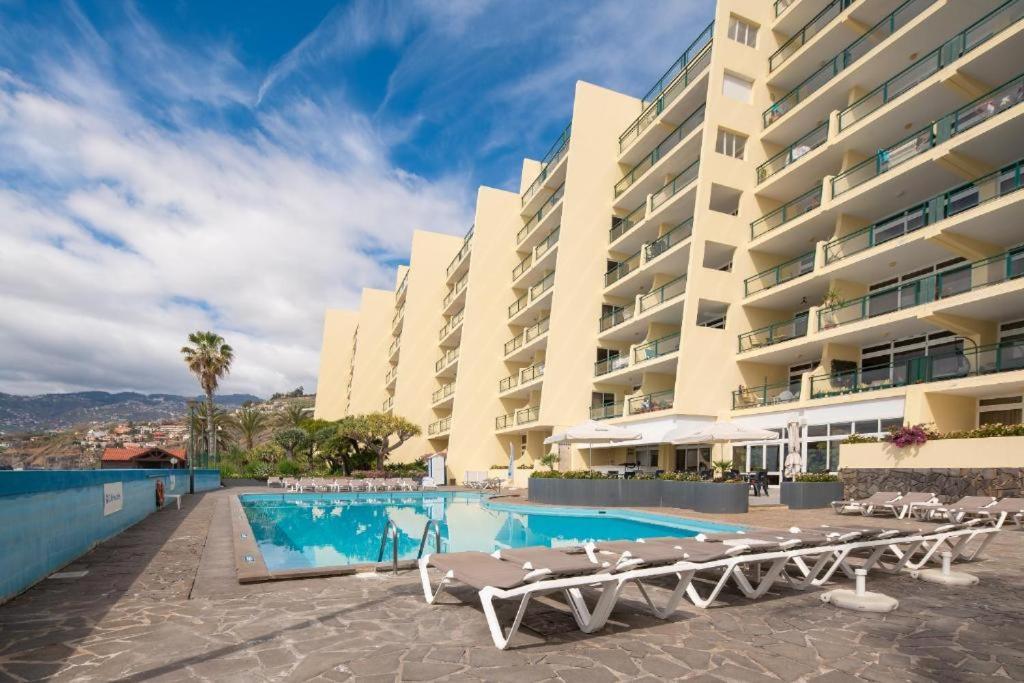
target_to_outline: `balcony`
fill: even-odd
[[[404,310],[404,303],[407,290],[410,270],[406,270],[405,274],[396,291],[395,299],[397,304],[401,306]]]
[[[400,348],[400,339],[396,338],[392,343],[389,349],[389,360],[393,363],[397,362],[399,356]]]
[[[526,272],[532,264],[533,260],[532,251],[518,263],[512,270],[512,279],[513,283]]]
[[[653,241],[644,246],[645,261],[649,262],[652,261],[671,249],[673,247],[692,237],[693,220],[690,218],[677,225]]]
[[[646,201],[626,216],[621,218],[617,217],[613,217],[612,222],[612,226],[609,232],[609,243],[613,243],[621,236],[629,231],[645,218],[647,205]]]
[[[624,402],[619,402],[598,406],[592,406],[590,409],[590,418],[594,420],[601,420],[622,417],[624,413]]]
[[[458,342],[455,333],[460,331],[464,318],[464,309],[460,309],[458,312],[451,316],[439,331],[438,335],[440,344],[445,345],[450,345]]]
[[[900,360],[882,366],[862,367],[849,371],[811,377],[810,398],[817,399],[962,378],[990,375],[1024,369],[1024,341],[1016,340]]]
[[[620,153],[626,150],[686,89],[692,83],[706,70],[710,63],[713,28],[713,22],[700,34],[646,94],[642,101],[642,112],[619,137],[619,145]]]
[[[873,113],[942,69],[998,35],[1004,30],[1024,18],[1024,3],[1020,0],[1010,0],[977,21],[891,78],[844,109],[839,113],[838,128],[840,132]]]
[[[449,415],[449,417],[445,417],[430,424],[428,428],[428,437],[433,437],[442,436],[450,432],[452,419]]]
[[[495,430],[502,430],[513,427],[515,424],[515,419],[514,414],[508,414],[504,415],[500,415],[495,418]]]
[[[639,299],[638,315],[641,315],[665,302],[675,298],[681,296],[685,293],[687,279],[685,275],[682,275],[657,288]]]
[[[432,406],[435,407],[444,401],[454,395],[456,383],[452,382],[444,385],[432,393]]]
[[[465,236],[461,247],[447,267],[446,272],[447,283],[451,284],[452,280],[464,273],[468,265],[474,231],[472,227]]]
[[[531,344],[544,335],[549,330],[550,318],[546,318],[527,328],[521,333],[512,338],[505,343],[504,349],[506,360],[512,360],[511,355],[517,352],[517,357],[530,350]]]
[[[826,143],[828,139],[828,129],[830,124],[826,121],[777,154],[768,159],[765,163],[757,167],[757,182],[760,183],[785,169],[810,152]]]
[[[502,379],[499,383],[499,393],[503,397],[507,397],[520,394],[527,395],[536,382],[543,377],[545,369],[545,365],[542,361],[521,369],[514,374]]]
[[[435,372],[436,376],[454,376],[455,370],[459,355],[459,348],[454,348],[442,353],[441,357],[435,362]]]
[[[385,379],[385,384],[386,388],[391,389],[396,382],[397,378],[397,366],[392,366],[394,367],[390,367],[386,374]]]
[[[854,166],[831,180],[831,195],[836,198],[905,163],[1009,109],[1019,105],[1024,98],[1024,76],[1019,76],[982,97],[928,125],[897,143],[879,151],[872,157]]]
[[[599,331],[603,332],[619,325],[634,318],[635,306],[633,304],[623,307],[616,307],[611,311],[601,316],[599,320]]]
[[[559,208],[564,195],[564,182],[552,194],[537,211],[524,225],[518,232],[516,236],[517,247],[526,248],[532,248],[532,244],[528,246],[527,238],[531,236],[539,225],[540,225]]]
[[[618,263],[606,272],[604,276],[604,284],[607,287],[613,284],[630,273],[636,271],[641,266],[641,250],[637,252],[621,262]]]
[[[674,390],[669,390],[630,397],[626,403],[628,414],[634,415],[672,409],[674,401]]]
[[[386,413],[390,413],[393,409],[394,403],[394,397],[390,396],[384,400],[382,404],[382,412]]]
[[[814,268],[815,253],[811,251],[772,268],[754,275],[744,280],[744,291],[746,297],[758,292],[770,289],[812,272]]]
[[[525,208],[538,193],[553,170],[565,156],[568,150],[571,132],[571,122],[562,132],[541,160],[541,169],[536,178],[521,196],[521,206]]]
[[[454,309],[456,305],[463,302],[464,298],[462,295],[465,290],[468,283],[468,274],[464,274],[457,282],[444,298],[442,305],[444,314],[449,314]]]
[[[397,336],[401,333],[402,325],[404,319],[405,308],[404,303],[395,313],[392,320],[392,335]]]
[[[601,361],[596,362],[594,368],[594,374],[596,378],[616,371],[628,367],[630,359],[629,355],[620,355],[611,357]]]
[[[528,294],[524,294],[519,297],[511,304],[508,306],[507,310],[509,319],[513,318],[520,312],[525,309],[528,303]]]
[[[524,408],[515,411],[515,422],[517,426],[536,422],[539,418],[539,406],[532,406]]]
[[[685,294],[687,278],[685,274],[674,279],[644,295],[638,295],[633,304],[623,307],[618,307],[599,318],[599,334],[615,330],[616,334],[605,338],[619,338],[635,328],[635,325],[627,325],[631,321],[639,321],[649,312],[667,302],[681,297]],[[659,314],[659,319],[653,319],[644,322],[667,322],[678,321],[675,315],[675,309]]]
[[[675,363],[673,357],[680,349],[680,333],[672,333],[663,337],[631,346],[629,352],[595,363],[595,381],[605,384],[615,384],[635,386],[641,382],[642,378],[641,372],[675,373]]]
[[[632,356],[634,364],[640,364],[678,352],[680,347],[680,333],[674,333],[639,345],[634,347]]]
[[[745,387],[732,392],[732,408],[735,410],[791,403],[800,400],[800,387],[788,381],[780,383],[769,384],[753,387]]]
[[[769,71],[774,72],[804,45],[843,12],[847,8],[856,0],[833,0],[769,57]],[[779,16],[779,5],[776,1],[776,16]]]
[[[822,199],[822,186],[819,185],[754,221],[750,224],[751,240],[755,239],[784,225],[820,207]]]
[[[767,129],[828,83],[841,72],[848,68],[869,52],[901,29],[932,4],[932,0],[908,0],[880,21],[836,55],[789,92],[770,106],[762,115],[763,128]]]
[[[534,319],[539,312],[550,307],[545,300],[552,291],[555,279],[555,271],[550,271],[537,282],[529,287],[526,293],[522,295],[508,307],[509,324],[522,324],[533,315]]]
[[[630,188],[662,159],[694,131],[699,129],[704,121],[705,107],[702,103],[697,109],[656,145],[652,151],[630,169],[614,186],[614,195],[616,199]]]
[[[824,249],[826,266],[916,231],[940,221],[957,215],[985,203],[1014,193],[1022,187],[1022,162],[1016,162],[1000,170],[938,195],[910,208],[885,218],[848,235],[826,242]]]
[[[794,339],[805,337],[808,332],[808,315],[804,313],[789,320],[773,323],[767,326],[739,335],[738,340],[739,353],[777,344]]]
[[[697,179],[700,162],[699,158],[690,165],[652,195],[650,200],[652,213],[683,189],[691,184]]]
[[[827,330],[954,296],[1018,278],[1024,274],[1024,248],[1019,248],[968,264],[958,264],[933,274],[910,280],[875,291],[868,295],[818,311],[818,330]]]

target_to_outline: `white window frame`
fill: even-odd
[[[731,40],[752,48],[756,48],[759,30],[759,26],[748,20],[740,17],[732,13],[729,19],[728,32],[728,36]]]
[[[733,158],[741,160],[745,158],[745,148],[747,143],[748,137],[740,133],[719,127],[717,132],[715,152]]]

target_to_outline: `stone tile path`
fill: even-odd
[[[982,582],[973,588],[944,589],[903,576],[869,578],[869,587],[900,598],[900,609],[888,615],[854,614],[821,603],[816,592],[800,593],[782,589],[757,602],[726,594],[722,606],[704,611],[684,605],[670,621],[660,621],[642,614],[635,592],[600,634],[580,635],[562,606],[553,603],[534,605],[515,649],[502,652],[492,647],[482,615],[470,592],[459,591],[442,606],[427,607],[414,574],[343,577],[239,586],[224,568],[230,553],[226,490],[185,500],[182,511],[164,510],[94,550],[69,569],[88,569],[85,578],[45,581],[0,608],[0,682],[28,680],[85,681],[265,681],[427,681],[581,681],[588,683],[625,680],[770,681],[945,681],[1024,680],[1024,532],[1001,533],[984,560],[968,567]],[[734,519],[750,524],[784,526],[835,521],[830,514],[767,508]]]

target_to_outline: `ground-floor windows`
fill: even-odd
[[[711,456],[711,449],[708,447],[701,447],[697,448],[677,448],[675,451],[675,471],[696,472],[710,472],[712,467]]]
[[[835,422],[807,426],[804,439],[805,470],[809,472],[836,472],[840,466],[840,457],[841,443],[852,434],[868,436],[884,436],[890,429],[902,426],[903,418],[885,418],[864,420]]]
[[[627,454],[626,462],[629,464],[634,464],[640,467],[657,469],[659,465],[658,446],[646,446],[627,449]]]
[[[978,426],[996,424],[1022,424],[1024,420],[1024,397],[1016,396],[1012,397],[1002,397],[983,399],[979,400]]]

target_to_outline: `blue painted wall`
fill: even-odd
[[[97,544],[133,525],[156,510],[155,481],[162,478],[166,494],[187,494],[189,489],[188,470],[133,470],[0,471],[0,603],[16,595],[88,551]],[[103,483],[118,482],[123,483],[123,505],[121,510],[104,517]],[[219,487],[219,472],[215,470],[196,470],[196,491],[210,490]]]

